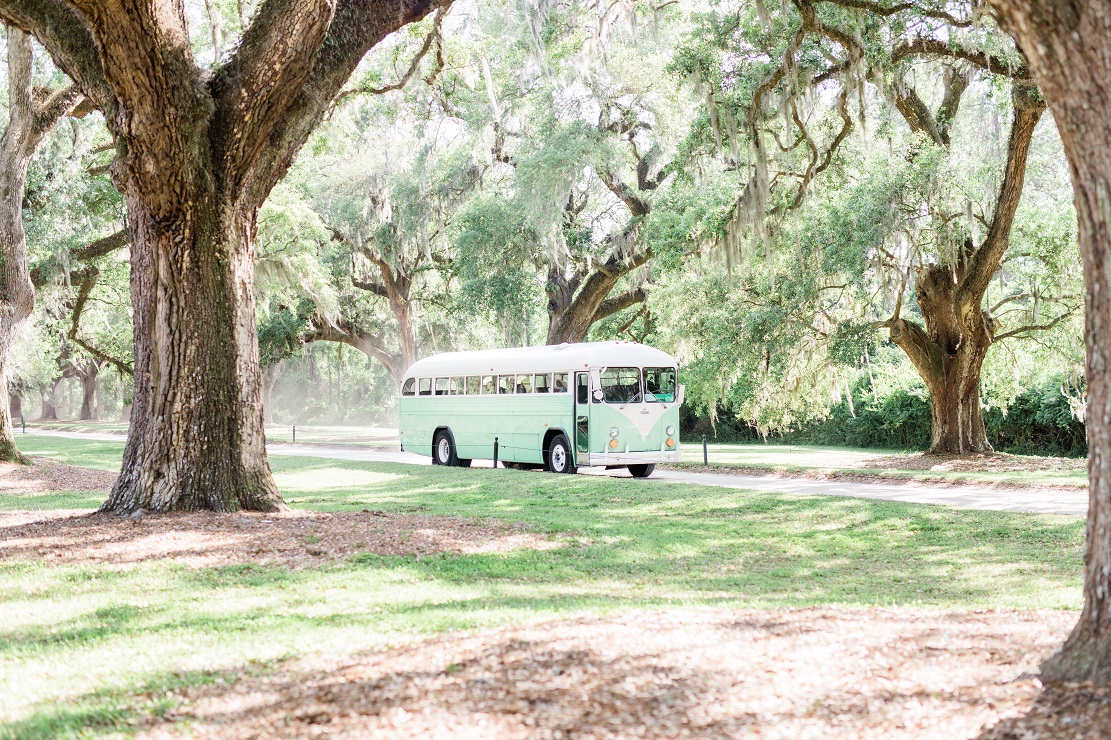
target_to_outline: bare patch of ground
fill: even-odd
[[[151,516],[125,520],[101,514],[66,512],[0,512],[0,561],[31,560],[53,564],[102,564],[123,567],[146,561],[167,560],[200,568],[250,563],[295,568],[310,567],[342,561],[358,553],[425,556],[440,553],[482,553],[507,551],[521,548],[554,549],[565,543],[530,531],[527,525],[488,519],[389,513],[365,510],[360,512],[318,512],[294,511],[277,514],[233,514],[198,513]]]
[[[824,467],[802,468],[776,465],[720,464],[701,465],[688,463],[658,465],[662,469],[668,469],[708,473],[822,480],[833,480],[860,483],[900,483],[908,486],[925,485],[932,487],[975,487],[1023,490],[1054,491],[1064,493],[1078,493],[1086,491],[1086,483],[1052,485],[1036,479],[1005,481],[960,476],[961,473],[1063,473],[1086,470],[1086,459],[1010,455],[1002,453],[967,456],[918,454],[908,455],[865,456],[855,460],[843,460],[837,468]],[[899,471],[906,471],[908,475],[899,475]]]
[[[1086,469],[1087,464],[1084,458],[1073,459],[1069,458],[1034,456],[1018,456],[1000,453],[961,456],[921,454],[888,456],[862,461],[861,467],[881,469],[895,469],[946,472],[990,472],[994,473],[1015,472],[1058,472],[1081,471]]]
[[[56,491],[102,491],[106,493],[111,489],[118,477],[117,473],[66,465],[46,458],[37,457],[32,459],[32,465],[22,465],[11,463],[0,463],[0,494],[16,495],[28,493]]]
[[[448,636],[364,656],[347,664],[330,664],[327,655],[285,664],[275,671],[229,677],[228,681],[178,691],[179,708],[143,729],[148,736],[199,735],[229,737],[579,738],[670,737],[873,738],[973,737],[984,728],[1029,711],[1041,686],[1032,675],[1039,661],[1064,638],[1077,615],[1072,612],[948,612],[906,609],[802,609],[631,613]]]

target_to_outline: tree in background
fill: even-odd
[[[694,37],[678,63],[706,86],[710,116],[705,125],[728,150],[724,158],[749,174],[724,229],[727,255],[738,248],[744,229],[764,243],[767,262],[774,244],[811,260],[804,271],[784,274],[786,279],[810,283],[811,308],[800,308],[815,319],[814,334],[835,341],[846,334],[832,326],[851,317],[853,309],[873,310],[866,293],[883,295],[888,317],[879,322],[912,361],[930,394],[932,417],[931,453],[991,452],[982,416],[980,380],[984,359],[994,341],[1053,327],[1077,310],[1075,300],[1044,290],[1012,291],[992,306],[984,302],[1006,254],[1026,174],[1028,151],[1044,105],[1021,60],[987,21],[974,23],[971,10],[920,2],[891,7],[868,3],[812,3],[801,0],[768,18],[757,9],[708,15],[702,22],[707,33]],[[870,81],[905,121],[912,135],[903,158],[909,177],[898,175],[879,187],[839,214],[828,208],[787,239],[776,239],[793,215],[804,215],[820,181],[842,179],[840,158],[854,132],[880,145],[887,122],[881,117],[879,136],[864,123],[878,114],[869,94]],[[1013,120],[1000,182],[992,172],[986,185],[961,193],[944,174],[953,127],[974,73],[1010,84]],[[1038,309],[1043,316],[1052,304],[1061,310],[1044,321],[1003,328],[994,311],[1005,306]],[[899,170],[892,163],[853,161],[859,180],[878,170]],[[772,303],[781,302],[786,287],[773,281],[765,293]],[[910,288],[922,323],[902,310]],[[979,195],[994,190],[991,207]],[[922,98],[937,97],[933,109]],[[814,268],[827,279],[814,281]]]
[[[9,116],[3,137],[0,141],[0,193],[4,194],[0,207],[0,254],[3,264],[0,274],[0,397],[8,396],[8,358],[13,344],[34,307],[34,287],[29,270],[26,237],[23,225],[23,206],[28,165],[40,143],[61,118],[77,104],[81,92],[73,85],[51,88],[34,88],[33,83],[34,58],[31,37],[16,29],[8,28],[7,39]],[[10,405],[0,403],[0,460],[25,462],[15,443],[11,427]]]

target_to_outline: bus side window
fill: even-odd
[[[419,395],[424,396],[431,395],[431,378],[419,378]]]
[[[450,395],[462,395],[464,392],[464,379],[461,377],[451,378],[450,389]]]
[[[554,376],[554,382],[552,392],[557,393],[567,393],[568,391],[567,373],[556,373]]]
[[[580,404],[587,404],[589,401],[589,376],[586,372],[578,374],[577,401]]]
[[[448,395],[449,385],[449,378],[436,378],[435,383],[435,395],[439,396],[444,395]]]
[[[532,376],[527,374],[516,375],[516,393],[530,393],[532,390]]]
[[[508,394],[513,392],[514,388],[514,382],[515,376],[511,375],[504,375],[499,377],[499,381],[498,394]]]
[[[550,374],[536,374],[535,377],[534,392],[539,393],[548,393],[550,389]]]
[[[416,384],[416,378],[409,378],[404,383],[401,390],[402,396],[412,396],[415,394]]]
[[[476,395],[480,393],[480,377],[476,376],[468,376],[466,379],[466,395]]]
[[[482,388],[481,392],[484,394],[492,394],[496,393],[496,380],[495,376],[482,376]]]

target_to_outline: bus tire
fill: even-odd
[[[576,473],[576,467],[573,450],[566,435],[561,433],[552,439],[547,452],[546,469],[554,473]]]
[[[459,464],[456,452],[454,439],[449,429],[441,429],[434,436],[432,451],[433,465],[456,466]]]
[[[655,464],[636,464],[627,466],[629,473],[635,478],[647,478],[654,472]]]

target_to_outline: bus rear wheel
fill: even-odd
[[[627,466],[629,473],[635,478],[647,478],[654,472],[655,464],[636,464]]]
[[[453,436],[449,430],[444,429],[437,432],[434,437],[432,454],[433,464],[447,466],[457,466],[459,462],[456,452]]]
[[[550,472],[559,473],[576,473],[576,467],[571,446],[567,437],[562,433],[553,438],[549,446],[547,456],[547,468]]]

